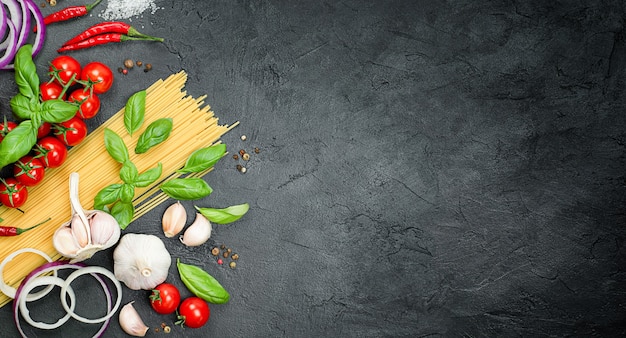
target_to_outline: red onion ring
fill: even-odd
[[[6,12],[5,7],[0,5],[0,37],[4,38],[7,28],[7,22],[8,20]]]
[[[10,18],[6,17],[6,25],[10,28],[12,23],[14,30],[14,35],[9,34],[0,44],[0,51],[5,51],[1,59],[0,57],[0,69],[14,69],[14,65],[12,62],[18,49],[26,43],[31,29],[31,16],[34,17],[37,29],[34,38],[32,56],[35,57],[39,53],[44,43],[46,32],[46,27],[43,16],[39,8],[33,0],[0,0],[1,7],[6,6],[10,14]]]
[[[27,297],[20,297],[19,304],[20,313],[27,323],[34,327],[41,329],[46,329],[48,330],[55,329],[66,323],[71,317],[69,313],[54,323],[35,322],[30,316],[29,310],[26,305],[27,301]],[[51,276],[44,276],[31,279],[24,287],[21,292],[28,296],[30,292],[36,287],[41,286],[46,286],[55,285],[61,287],[65,285],[65,280],[59,277]],[[70,308],[75,308],[76,304],[74,291],[70,288],[68,292],[72,303]]]
[[[7,46],[4,50],[4,54],[0,58],[0,68],[4,69],[8,69],[8,65],[14,58],[17,51],[17,44],[18,34],[17,29],[9,19],[7,22],[8,29],[9,27],[7,38],[5,41],[8,41]]]
[[[122,295],[122,290],[120,282],[116,278],[114,274],[110,271],[101,267],[95,266],[91,266],[72,272],[66,279],[65,285],[61,287],[61,302],[64,309],[75,319],[85,323],[93,324],[103,322],[109,320],[115,313],[121,305]],[[67,298],[65,295],[73,280],[84,274],[100,274],[110,279],[116,287],[117,295],[117,300],[111,311],[106,315],[97,319],[89,319],[78,315],[67,305]]]

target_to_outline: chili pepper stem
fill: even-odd
[[[35,225],[28,228],[17,228],[16,230],[18,235],[19,235],[25,232],[33,229],[51,220],[51,218],[49,218]]]
[[[102,1],[100,0],[96,0],[95,2],[89,5],[85,5],[85,7],[87,11],[88,12],[92,10],[93,8],[94,7],[100,3]]]
[[[141,41],[153,41],[162,42],[165,40],[162,38],[145,35],[139,36],[122,35],[121,38],[120,36],[121,41],[128,41],[132,40]]]

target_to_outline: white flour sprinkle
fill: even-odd
[[[146,10],[150,9],[152,15],[160,8],[151,0],[109,0],[107,3],[107,7],[99,16],[106,20],[128,19],[139,16]]]

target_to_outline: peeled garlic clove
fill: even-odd
[[[121,234],[119,224],[115,218],[106,212],[100,211],[90,211],[91,213],[89,217],[90,221],[91,237],[92,243],[99,245],[104,249],[111,247],[118,242]]]
[[[83,247],[89,244],[89,234],[87,228],[88,225],[85,225],[83,221],[77,213],[72,216],[70,227],[79,246]]]
[[[145,336],[149,328],[143,321],[136,310],[133,306],[133,302],[131,302],[122,307],[119,314],[119,322],[122,329],[128,334],[132,336],[142,337]]]
[[[174,236],[178,234],[183,228],[186,222],[186,211],[184,207],[180,202],[176,202],[167,208],[162,218],[162,226],[165,236],[169,238]]]
[[[180,241],[187,246],[198,246],[203,244],[210,238],[212,230],[212,226],[208,219],[200,213],[196,213],[196,218],[192,224],[188,228],[180,238]]]
[[[81,248],[76,241],[72,232],[71,228],[68,226],[63,226],[57,229],[53,237],[53,244],[56,250],[62,255],[66,257],[73,257]]]

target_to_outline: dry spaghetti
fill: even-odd
[[[130,159],[136,166],[140,173],[161,163],[163,168],[161,179],[150,186],[136,189],[134,204],[136,208],[135,219],[143,215],[167,199],[165,195],[159,192],[159,187],[164,181],[180,176],[175,172],[183,166],[188,156],[194,151],[220,142],[220,137],[236,126],[237,122],[229,126],[218,124],[218,119],[204,101],[206,96],[195,98],[188,96],[184,88],[188,75],[182,71],[163,80],[159,80],[146,89],[145,121],[143,126],[132,138],[125,129],[123,121],[124,109],[119,111],[95,130],[80,144],[70,149],[67,161],[60,168],[48,169],[45,179],[38,185],[29,190],[29,199],[21,209],[23,213],[15,209],[0,207],[0,218],[4,219],[4,224],[34,224],[44,216],[52,219],[36,229],[23,234],[18,238],[0,238],[0,260],[19,249],[28,247],[43,251],[54,259],[62,258],[53,248],[52,237],[57,228],[71,216],[68,191],[68,179],[71,172],[79,172],[81,181],[80,199],[87,210],[93,208],[93,199],[100,190],[106,186],[120,181],[118,176],[120,165],[108,155],[104,146],[104,129],[109,128],[121,136],[129,149]],[[167,141],[151,149],[148,153],[138,155],[133,152],[139,135],[152,121],[165,117],[172,118],[174,127]],[[4,279],[7,284],[16,287],[28,273],[43,263],[40,257],[33,255],[25,255],[18,263],[9,263],[4,270]],[[0,307],[6,304],[12,299],[0,293]],[[211,170],[193,174],[198,178]]]

